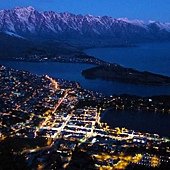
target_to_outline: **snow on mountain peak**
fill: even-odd
[[[160,30],[165,30],[169,32],[170,32],[170,23],[165,23],[157,21],[149,20],[148,24],[149,22],[149,25],[153,25],[157,26]]]
[[[14,10],[22,10],[20,11],[24,10],[33,11],[36,9],[34,7],[30,6],[26,7],[15,7]]]
[[[35,10],[35,8],[31,6],[25,7],[29,10]]]
[[[142,35],[148,34],[150,30],[152,30],[154,26],[149,25],[154,24],[161,30],[170,32],[170,23],[162,23],[153,21],[149,21],[149,23],[145,23],[141,20],[130,20],[127,18],[121,18],[115,19],[111,17],[107,16],[101,16],[103,17],[97,16],[89,15],[78,15],[72,14],[67,12],[61,13],[50,11],[39,12],[31,6],[26,7],[17,7],[13,9],[9,10],[0,10],[0,31],[6,31],[15,33],[17,35],[26,36],[24,35],[36,36],[34,35],[41,36],[61,36],[65,37],[86,36],[87,38],[92,37],[105,37],[116,38],[118,42],[120,39],[126,37],[132,37],[137,35],[143,37]]]
[[[134,20],[130,20],[127,18],[118,18],[117,20],[121,21],[132,24],[137,26],[141,26],[146,28],[146,25],[144,21],[143,20],[139,20],[135,19]]]

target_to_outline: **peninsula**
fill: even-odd
[[[170,77],[152,73],[144,71],[145,72],[140,71],[130,68],[125,68],[119,65],[115,64],[110,64],[108,65],[103,65],[95,67],[88,69],[82,71],[82,74],[85,78],[90,79],[99,79],[113,81],[118,81],[127,83],[138,84],[159,86],[160,85],[170,85]]]

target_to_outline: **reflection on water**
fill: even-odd
[[[39,75],[47,74],[53,77],[59,78],[63,78],[67,80],[73,80],[79,82],[82,86],[84,88],[96,91],[101,92],[106,95],[119,94],[129,94],[145,96],[158,95],[170,95],[170,86],[161,86],[157,87],[153,86],[127,84],[116,82],[107,81],[101,80],[88,80],[81,76],[81,71],[94,66],[86,64],[58,63],[47,62],[45,63],[19,62],[9,61],[0,61],[0,64],[11,67],[17,69],[26,70]],[[159,45],[151,44],[150,45],[146,45],[135,48],[127,48],[97,49],[93,49],[87,50],[87,53],[93,55],[110,62],[115,62],[123,65],[129,67],[135,68],[141,70],[145,70],[163,74],[170,76],[170,44],[163,44]],[[116,127],[116,126],[125,127],[139,131],[151,132],[152,133],[157,133],[162,135],[169,136],[170,128],[170,116],[162,114],[155,113],[139,112],[130,112],[126,111],[122,112],[116,112],[111,110],[103,115],[103,121],[108,122],[111,126]]]
[[[138,131],[144,132],[157,133],[163,136],[170,136],[169,131],[170,133],[170,116],[167,114],[158,113],[148,112],[141,112],[135,111],[137,112],[129,111],[116,111],[111,109],[106,111],[102,114],[102,120],[103,122],[107,122],[111,127],[124,127]]]
[[[137,47],[125,48],[103,48],[89,49],[85,51],[88,54],[96,57],[109,62],[116,63],[120,64],[126,67],[134,68],[143,71],[148,71],[156,73],[165,75],[170,76],[170,43],[152,43],[148,44],[141,44]]]
[[[22,62],[6,61],[0,61],[0,64],[14,68],[19,69],[26,70],[39,75],[47,74],[53,77],[59,78],[63,78],[67,80],[71,80],[79,82],[82,86],[84,88],[96,91],[101,92],[106,95],[119,94],[129,94],[145,96],[157,95],[164,94],[169,94],[170,96],[170,86],[157,86],[159,87],[154,86],[136,85],[132,84],[128,84],[117,82],[107,81],[96,79],[98,80],[89,80],[84,78],[81,74],[82,70],[92,67],[94,66],[86,64],[60,63],[54,63],[50,62],[42,63]]]

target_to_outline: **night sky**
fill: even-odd
[[[17,6],[23,6],[21,7],[28,6],[32,6],[39,10],[43,11],[44,10],[51,10],[59,12],[69,12],[77,14],[84,14],[101,15],[99,16],[107,15],[111,16],[115,18],[122,18],[126,17],[130,19],[141,19],[145,21],[152,20],[167,22],[170,22],[170,0],[0,0],[0,9],[8,9],[13,8]]]

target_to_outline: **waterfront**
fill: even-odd
[[[93,65],[85,64],[62,63],[48,62],[38,63],[28,62],[6,61],[0,61],[0,64],[21,70],[26,70],[31,72],[35,74],[41,75],[46,74],[50,76],[79,82],[82,86],[84,88],[92,90],[101,92],[106,95],[118,94],[122,94],[126,93],[136,95],[148,96],[155,95],[170,95],[170,87],[160,86],[159,87],[153,86],[135,85],[116,82],[107,81],[99,80],[87,80],[81,75],[81,71],[85,69],[93,67]],[[141,112],[135,113],[131,113],[127,112],[118,112],[114,114],[109,113],[106,117],[110,125],[117,126],[123,126],[137,130],[146,131],[150,131],[154,133],[161,133],[161,135],[169,135],[168,133],[170,129],[168,122],[170,121],[170,116],[162,114],[156,113],[149,113]],[[159,70],[161,74],[161,70],[165,70],[170,71],[169,67],[162,66],[166,64],[163,59],[162,65],[160,61]],[[119,48],[118,51],[131,50],[126,48]],[[147,126],[143,126],[144,122],[148,122]],[[133,61],[139,62],[136,60],[130,60]],[[167,57],[168,55],[168,48],[167,50]],[[151,60],[150,63],[154,63]],[[140,119],[140,122],[136,121]],[[106,51],[106,49],[102,49]],[[155,53],[154,51],[153,49],[153,53]],[[149,54],[151,55],[151,51]],[[126,60],[121,60],[124,61]]]
[[[109,62],[121,64],[122,66],[137,69],[143,71],[148,71],[156,73],[165,75],[170,76],[170,67],[169,69],[170,63],[170,43],[151,43],[147,44],[140,44],[136,47],[120,48],[99,48],[84,50],[88,54]]]
[[[146,88],[139,85],[134,85],[119,83],[115,82],[115,84],[111,82],[104,81],[98,80],[88,80],[84,79],[81,75],[81,70],[89,67],[93,67],[91,65],[83,64],[75,64],[69,63],[71,64],[57,63],[36,63],[24,62],[4,61],[0,63],[9,66],[13,68],[21,69],[31,71],[31,72],[39,75],[46,74],[47,74],[54,77],[63,78],[70,80],[72,80],[79,81],[82,86],[88,89],[95,90],[102,89],[102,92],[107,92],[104,94],[109,94],[108,92],[121,92],[121,90],[125,90],[122,92],[139,92],[136,94],[140,94],[148,92],[148,94],[155,94],[154,88],[157,88],[155,87],[150,87]],[[127,111],[123,111],[125,112],[118,112],[113,114],[109,113],[106,115],[104,120],[108,122],[111,125],[115,127],[120,126],[120,127],[124,127],[124,126],[130,129],[133,129],[141,131],[148,131],[154,133],[159,133],[162,135],[169,135],[170,125],[169,127],[170,116],[162,113],[155,113],[149,112],[151,113],[139,112],[131,113]],[[163,87],[157,87],[159,88],[166,92],[166,89]],[[147,123],[146,127],[142,125],[146,122],[148,122]],[[140,86],[140,91],[139,89]],[[170,89],[169,92],[170,94]]]
[[[24,71],[20,71],[0,66],[0,79],[2,80],[0,86],[1,105],[2,129],[0,140],[2,162],[2,167],[10,167],[5,163],[8,158],[18,163],[19,167],[24,166],[33,169],[73,169],[77,166],[71,162],[75,161],[84,165],[85,169],[118,169],[125,169],[132,166],[155,167],[167,167],[170,159],[169,154],[169,138],[159,136],[158,134],[146,133],[120,127],[111,128],[106,124],[101,121],[101,110],[109,105],[112,106],[116,105],[119,109],[127,107],[127,102],[131,109],[134,104],[143,108],[151,109],[149,106],[159,109],[160,102],[156,102],[155,98],[143,99],[135,98],[131,97],[127,99],[122,97],[105,97],[100,94],[87,90],[81,88],[74,83],[60,79],[56,80],[48,76],[38,76]],[[166,111],[166,104],[163,104],[163,111]],[[21,158],[23,158],[22,165],[20,164]],[[1,168],[5,170],[10,168]],[[100,103],[100,108],[98,107]],[[12,155],[11,157],[7,155]]]
[[[87,69],[93,67],[93,65],[85,64],[62,63],[52,62],[43,62],[37,63],[39,62],[32,63],[34,62],[3,61],[1,59],[0,64],[13,68],[21,70],[26,70],[31,72],[32,73],[40,75],[46,74],[57,78],[62,78],[67,80],[71,80],[79,82],[83,88],[100,92],[106,95],[121,94],[128,94],[144,96],[161,95],[170,95],[170,87],[168,86],[150,86],[142,85],[130,84],[118,82],[107,81],[98,79],[94,80],[85,79],[81,74],[82,70]]]
[[[162,136],[170,136],[169,134],[170,130],[170,123],[169,125],[170,119],[170,115],[159,113],[149,112],[131,111],[116,111],[112,109],[110,109],[102,113],[102,120],[103,122],[107,122],[111,127],[123,127],[137,131],[152,133],[157,133]]]

